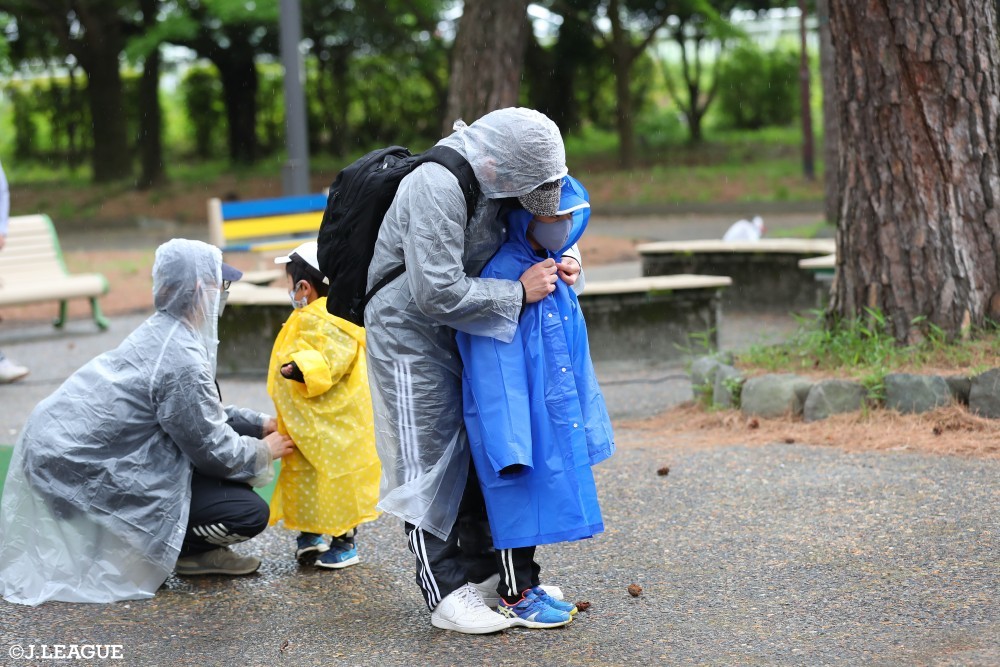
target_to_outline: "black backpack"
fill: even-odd
[[[332,183],[318,236],[318,267],[329,280],[328,312],[362,326],[365,307],[376,292],[405,271],[405,265],[400,265],[381,278],[370,291],[366,292],[368,270],[382,221],[395,195],[401,180],[417,166],[426,162],[436,162],[448,168],[459,181],[466,199],[467,215],[471,217],[479,191],[479,184],[468,161],[451,148],[436,146],[415,156],[402,146],[391,146],[368,153],[343,169]]]

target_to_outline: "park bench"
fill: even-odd
[[[53,325],[60,327],[65,324],[68,314],[68,299],[85,298],[90,299],[93,321],[103,330],[110,325],[99,308],[98,297],[108,293],[109,284],[102,274],[71,274],[66,267],[55,228],[50,218],[46,214],[10,217],[5,247],[0,253],[0,306],[17,306],[52,301],[60,302],[59,314]]]
[[[720,315],[720,293],[732,283],[727,277],[678,275],[603,281],[587,281],[585,291],[579,298],[587,324],[592,358],[596,361],[614,361],[639,359],[664,360],[680,358],[690,345],[692,335],[707,336],[709,344],[715,345]],[[269,351],[279,330],[292,311],[286,289],[255,286],[241,282],[232,284],[226,308],[219,324],[219,347],[217,368],[220,375],[248,374],[265,375]]]
[[[223,202],[218,198],[211,198],[208,203],[208,220],[209,242],[218,247],[224,252],[246,252],[257,253],[261,264],[264,257],[272,257],[294,248],[304,242],[316,239],[327,200],[327,194],[315,194],[255,200]],[[270,269],[250,272],[245,275],[244,281],[259,284],[268,283],[282,275],[282,270]]]
[[[776,238],[753,241],[737,241],[705,240],[647,243],[638,246],[644,276],[687,274],[722,275],[732,277],[733,287],[723,295],[723,308],[734,311],[761,311],[784,312],[821,307],[828,292],[825,286],[815,280],[811,270],[799,267],[799,260],[829,254],[835,252],[835,241],[831,239]]]

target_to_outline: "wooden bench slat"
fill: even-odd
[[[775,239],[763,239],[756,241],[726,241],[707,239],[702,240],[659,242],[640,244],[637,248],[638,254],[701,253],[781,253],[826,254],[835,252],[835,239],[817,239],[777,238]]]
[[[108,285],[104,276],[97,274],[78,274],[51,280],[40,284],[36,281],[29,283],[0,284],[0,306],[19,305],[41,302],[74,298],[86,298],[100,296],[108,292]]]

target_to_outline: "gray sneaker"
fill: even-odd
[[[252,556],[242,556],[232,551],[227,547],[217,549],[187,557],[179,558],[175,566],[175,574],[183,576],[206,575],[210,574],[233,575],[244,575],[254,573],[260,566],[261,562],[259,558]]]

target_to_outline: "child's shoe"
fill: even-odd
[[[318,555],[328,551],[329,547],[323,539],[323,535],[305,532],[301,532],[297,538],[297,546],[295,554],[297,560]]]
[[[333,537],[328,550],[315,560],[315,566],[327,569],[339,569],[348,567],[357,564],[359,561],[358,553],[355,545],[351,542],[334,538]]]
[[[547,605],[554,609],[567,613],[574,616],[578,611],[577,607],[572,603],[557,599],[547,593],[543,586],[538,586],[531,589],[534,594]]]
[[[498,613],[509,618],[512,626],[518,626],[530,628],[551,628],[563,626],[571,622],[572,617],[568,612],[560,611],[550,606],[535,594],[533,590],[529,589],[522,594],[522,598],[517,603],[512,605],[501,599],[497,609]]]

